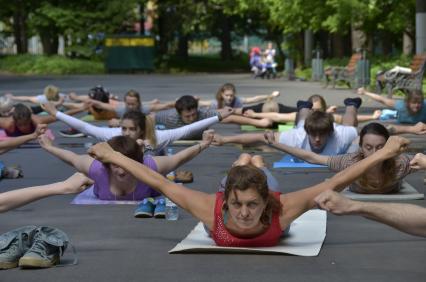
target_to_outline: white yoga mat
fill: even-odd
[[[397,193],[393,194],[361,194],[352,192],[347,188],[341,192],[341,193],[347,197],[355,200],[376,201],[388,201],[407,200],[411,200],[424,199],[424,194],[419,192],[411,185],[404,180],[401,186],[401,190]]]
[[[264,253],[287,254],[302,256],[318,256],[326,235],[326,222],[327,216],[325,211],[319,210],[310,210],[295,220],[291,225],[289,234],[281,240],[277,246],[273,247],[251,248],[222,247],[215,245],[214,241],[208,236],[201,222],[200,221],[185,239],[174,247],[169,253],[209,253],[213,252],[248,253]]]

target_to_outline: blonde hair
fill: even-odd
[[[274,112],[279,112],[279,107],[278,103],[274,100],[273,99],[272,97],[268,97],[266,102],[262,105],[262,111],[263,113]]]
[[[55,86],[51,85],[49,85],[45,87],[44,91],[44,95],[47,99],[49,101],[58,101],[60,97],[59,96],[59,88]]]
[[[13,102],[10,98],[5,96],[1,96],[0,99],[0,115],[3,116],[9,113],[10,111],[13,107]]]

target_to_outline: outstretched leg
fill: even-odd
[[[346,107],[345,113],[342,118],[342,125],[351,126],[357,127],[358,123],[357,116],[359,107],[360,107],[362,102],[361,98],[357,97],[358,98],[348,98],[344,100],[344,103]]]

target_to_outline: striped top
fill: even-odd
[[[394,193],[399,191],[401,186],[402,180],[403,178],[415,170],[411,169],[409,164],[412,158],[405,154],[401,154],[395,158],[395,172],[393,181],[389,182],[391,183],[385,187],[382,186],[382,184],[385,179],[376,178],[375,182],[370,184],[369,187],[362,187],[358,180],[350,185],[349,188],[352,192],[367,194],[379,194]],[[341,171],[363,159],[363,157],[360,151],[348,154],[332,156],[328,157],[327,165],[332,171],[337,172]]]

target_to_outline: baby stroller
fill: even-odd
[[[265,65],[264,64],[262,60],[262,56],[261,51],[259,47],[254,47],[251,49],[250,56],[250,63],[251,71],[253,72],[253,76],[254,78],[261,77],[263,78],[266,71]]]

